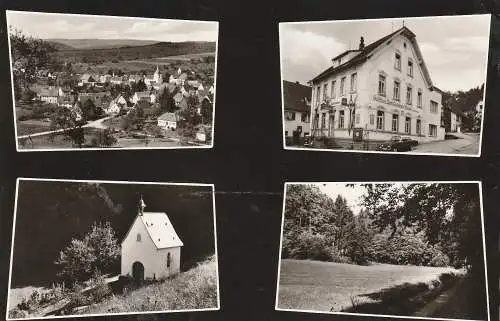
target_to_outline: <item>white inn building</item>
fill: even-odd
[[[395,135],[407,137],[423,142],[444,139],[444,130],[441,126],[441,112],[442,106],[441,91],[434,86],[416,40],[415,34],[405,27],[402,28],[366,46],[362,36],[358,50],[347,50],[332,59],[332,65],[314,78],[311,82],[313,86],[311,110],[311,131],[314,136],[325,136],[331,138],[352,140],[353,130],[362,131],[363,140],[376,141],[388,140]]]

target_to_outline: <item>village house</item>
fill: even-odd
[[[112,114],[119,114],[122,109],[126,109],[128,104],[127,105],[127,100],[121,95],[119,95],[119,96],[112,100],[108,106],[108,107],[104,109],[105,113],[109,115]]]
[[[285,137],[292,137],[294,132],[296,132],[298,136],[308,136],[310,133],[310,112],[311,108],[310,99],[312,90],[310,86],[304,85],[297,82],[283,81],[283,101],[285,121],[284,123]]]
[[[183,243],[177,234],[173,226],[166,213],[160,212],[144,212],[146,206],[141,197],[137,215],[125,236],[121,244],[121,275],[130,276],[136,280],[153,279],[162,279],[176,274],[180,272],[181,249]]]
[[[443,106],[442,111],[442,124],[446,132],[456,133],[456,132],[460,133],[462,128],[463,121],[466,115],[455,106],[447,107]]]
[[[362,36],[357,50],[346,50],[332,59],[332,65],[314,78],[311,82],[313,86],[311,110],[311,131],[313,135],[333,138],[340,143],[353,140],[353,128],[360,132],[363,140],[378,141],[388,140],[394,135],[404,135],[420,142],[434,141],[444,139],[444,130],[441,126],[441,116],[442,100],[440,91],[434,86],[418,45],[415,34],[406,27],[402,27],[394,32],[366,46]]]
[[[58,104],[59,97],[63,96],[65,95],[62,89],[63,88],[50,86],[48,87],[38,86],[33,88],[33,90],[36,94],[36,99],[46,103],[57,104]]]
[[[79,87],[86,85],[94,86],[97,82],[97,80],[91,75],[87,73],[84,73],[80,78],[78,85]]]
[[[138,103],[140,101],[146,101],[150,103],[155,103],[156,101],[156,96],[154,93],[146,92],[135,92],[131,100],[134,104]]]
[[[177,92],[173,97],[174,102],[177,107],[180,107],[181,103],[181,102],[185,100],[184,96],[181,92]]]
[[[177,126],[177,117],[175,113],[172,113],[168,112],[158,116],[157,121],[157,126],[163,129],[168,130],[166,129],[176,130]]]
[[[128,79],[128,81],[130,84],[133,83],[137,83],[143,79],[143,77],[139,75],[130,75]]]
[[[58,106],[68,108],[72,107],[75,103],[75,97],[72,95],[62,95],[64,96],[59,96],[57,102]]]
[[[104,84],[109,83],[111,79],[112,76],[108,74],[104,74],[106,75],[100,75],[99,79],[99,83]]]

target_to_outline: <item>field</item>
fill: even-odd
[[[17,134],[20,136],[32,134],[41,132],[50,131],[50,121],[48,121],[36,120],[32,119],[30,120],[21,121],[17,120],[16,122],[17,130]]]
[[[214,309],[218,307],[217,279],[217,263],[214,256],[212,258],[201,264],[171,279],[144,287],[124,295],[115,295],[100,303],[91,306],[79,312],[81,314],[90,314],[128,312],[151,311],[163,311],[193,309]]]
[[[172,62],[185,61],[190,61],[191,59],[198,58],[211,57],[215,57],[215,52],[204,52],[206,53],[190,54],[161,57],[160,57],[148,59],[132,60],[123,61],[129,63],[135,63],[156,64],[162,65],[164,64],[168,65],[172,63]]]
[[[318,311],[339,311],[351,307],[354,300],[358,303],[368,303],[370,299],[361,295],[376,292],[386,288],[407,283],[429,282],[438,278],[440,274],[448,272],[458,272],[452,268],[443,268],[412,266],[402,266],[383,264],[377,264],[369,266],[362,266],[347,264],[313,261],[282,260],[280,274],[278,298],[278,308],[285,309],[311,310]]]

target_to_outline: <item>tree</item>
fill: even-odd
[[[167,88],[165,88],[159,97],[160,110],[162,113],[169,112],[174,112],[177,108],[177,106],[176,106],[172,95]]]
[[[403,186],[382,184],[366,185],[368,193],[363,198],[362,203],[370,210],[369,214],[372,219],[372,224],[380,230],[390,229],[389,239],[393,239],[405,232],[410,227],[414,233],[422,233],[428,243],[433,246],[439,245],[456,266],[482,266],[483,262],[481,213],[480,209],[479,192],[477,184],[407,184]]]
[[[61,108],[57,108],[51,117],[51,125],[50,127],[52,131],[59,129],[63,129],[65,137],[81,148],[85,141],[84,130],[83,125],[85,122],[78,119],[78,111],[74,109]]]
[[[90,231],[81,240],[73,238],[68,246],[58,254],[59,256],[54,263],[60,267],[59,276],[64,279],[67,284],[71,286],[79,282],[89,279],[96,271],[101,272],[109,272],[110,267],[117,263],[120,253],[120,248],[114,231],[109,222],[103,223],[94,223]]]
[[[147,90],[147,87],[143,80],[142,79],[135,83],[132,83],[131,87],[131,91],[134,92],[141,92]]]
[[[11,62],[13,67],[20,71],[14,74],[15,82],[19,82],[21,88],[27,90],[31,84],[36,81],[36,73],[38,69],[50,68],[57,65],[58,63],[52,54],[55,50],[53,46],[44,40],[23,34],[22,31],[10,27],[9,34],[11,49]]]
[[[99,131],[96,136],[92,140],[92,145],[95,147],[109,147],[115,144],[116,144],[117,140],[113,135],[111,129],[107,128],[102,131]]]
[[[92,100],[90,99],[86,99],[81,105],[82,115],[84,119],[88,121],[90,120],[94,120],[102,116],[104,112],[103,112],[102,108],[96,106]]]

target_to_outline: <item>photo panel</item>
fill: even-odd
[[[213,148],[218,36],[218,21],[182,20],[20,11],[6,10],[11,71],[12,97],[17,151],[67,151],[121,149],[154,149]]]
[[[214,189],[214,184],[167,183],[19,178],[17,182],[6,315],[7,320],[41,319],[178,312],[210,311],[220,309],[218,265]]]
[[[434,182],[290,182],[285,185],[275,310],[298,312],[339,314],[378,317],[415,318],[447,320],[490,320],[482,197],[482,184],[477,181],[438,181]]]
[[[284,149],[372,153],[403,153],[407,154],[480,157],[481,151],[482,133],[490,36],[490,14],[330,21],[286,22],[279,24],[281,78],[282,82],[283,142]]]

